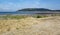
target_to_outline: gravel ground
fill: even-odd
[[[60,17],[56,16],[57,17],[53,17],[41,18],[34,18],[30,17],[23,19],[18,19],[20,20],[14,19],[9,20],[11,19],[8,20],[0,20],[0,35],[60,35]]]

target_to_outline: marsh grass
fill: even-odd
[[[0,16],[0,19],[20,19],[28,17],[27,16],[23,16],[19,15],[21,16],[17,15],[13,15],[15,16],[9,15],[5,15],[7,16]]]
[[[35,15],[7,15],[3,16],[0,16],[0,19],[22,19],[28,17],[40,18],[42,18],[47,17],[47,16]]]
[[[44,18],[49,16],[38,15],[34,15],[31,17],[38,18]]]

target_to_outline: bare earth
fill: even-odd
[[[60,35],[60,17],[56,16],[57,17],[53,17],[41,18],[34,18],[30,17],[23,19],[18,19],[20,20],[14,19],[9,20],[11,19],[8,20],[0,20],[0,35]]]

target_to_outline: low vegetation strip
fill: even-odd
[[[44,16],[36,15],[12,15],[14,16],[10,15],[6,15],[4,16],[0,16],[0,19],[21,19],[29,17],[39,18],[43,18],[48,16]]]

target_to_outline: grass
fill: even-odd
[[[0,35],[2,34],[5,35],[14,35],[12,34],[17,35],[46,35],[44,34],[48,35],[52,34],[53,35],[54,34],[55,35],[55,33],[57,34],[58,33],[59,35],[60,31],[60,29],[59,22],[60,24],[59,20],[60,22],[60,17],[58,17],[46,18],[44,17],[48,17],[48,16],[34,15],[27,15],[29,16],[25,15],[6,15],[4,16],[0,16],[0,19],[9,19],[7,20],[0,20]],[[43,20],[39,19],[35,19],[38,18],[44,18]],[[34,18],[29,18],[32,17]],[[19,19],[21,20],[16,20]],[[51,32],[55,32],[53,33]],[[27,17],[28,17],[28,18],[27,19]],[[23,19],[24,18],[26,19]],[[54,31],[52,31],[52,30],[53,30]],[[57,31],[56,32],[56,30],[57,30]]]
[[[30,18],[30,16],[29,17],[28,16],[25,16],[23,17],[23,16],[20,16],[20,15],[16,17],[16,16],[6,15],[6,16],[4,16],[3,18],[12,18],[11,20],[9,19],[9,20],[0,20],[0,35],[2,34],[2,35],[13,35],[14,34],[14,35],[50,35],[51,34],[51,35],[55,35],[55,33],[58,34],[60,33],[60,25],[59,24],[60,24],[60,17],[53,17],[48,19],[48,18],[44,18],[45,16],[40,16],[40,15],[31,16],[35,18]],[[42,21],[41,19],[36,19],[36,18],[44,18]],[[17,19],[17,17],[20,17],[19,19],[21,19],[21,20],[16,20]],[[25,17],[28,17],[28,18],[25,18]],[[22,18],[25,18],[25,19],[22,19]],[[16,18],[14,19],[14,18]],[[12,17],[13,17],[13,18]],[[53,32],[53,33],[52,33]]]
[[[60,16],[60,14],[52,14],[48,15],[50,14],[46,15],[42,15],[38,14],[30,15],[14,15],[8,14],[4,16],[0,16],[0,19],[22,19],[28,17],[39,18],[43,18],[51,16]]]
[[[49,16],[47,16],[37,15],[33,15],[32,17],[37,18],[44,18]]]
[[[6,15],[4,16],[0,16],[0,19],[22,19],[28,17],[40,18],[48,17],[46,16],[35,15]]]
[[[59,14],[55,15],[57,14],[53,14],[46,16],[48,15],[42,15],[38,14],[30,15],[15,15],[7,14],[9,15],[2,16],[1,14],[0,19],[21,19],[29,17],[38,18],[44,18],[50,16],[60,16]]]
[[[45,18],[45,17],[49,17],[49,15],[48,16],[45,16],[45,15],[38,15],[36,14],[36,15],[10,15],[10,14],[4,16],[0,16],[0,19],[23,19],[23,18],[27,18],[27,17],[33,17],[33,18]],[[51,16],[57,16],[56,14],[53,14]],[[59,16],[59,15],[58,16]]]
[[[13,16],[11,15],[8,15],[4,16],[0,16],[1,19],[20,19],[28,17],[26,16],[21,16],[17,15]]]

